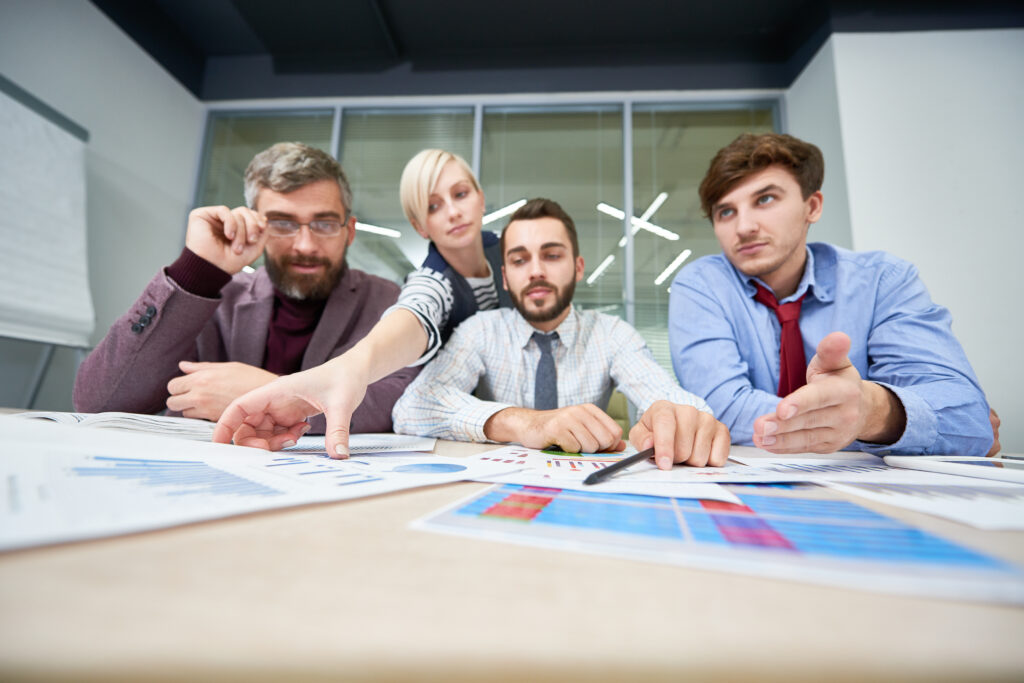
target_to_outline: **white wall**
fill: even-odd
[[[181,248],[187,211],[190,207],[205,114],[203,106],[87,0],[1,0],[0,5],[0,73],[90,131],[86,163],[88,242],[91,291],[97,318],[94,343],[103,336],[112,322],[126,309],[157,270],[173,259]],[[35,351],[20,342],[0,341],[0,405],[19,406]],[[36,406],[40,408],[69,410],[74,364],[70,351],[57,353]],[[46,226],[25,226],[40,233],[40,257],[45,257]]]
[[[828,40],[794,82],[785,95],[783,109],[784,132],[814,143],[821,149],[826,161],[825,178],[823,188],[825,210],[822,219],[811,228],[809,240],[828,242],[848,248],[852,247],[852,238],[843,145],[839,111],[833,42]]]
[[[883,249],[917,264],[934,300],[951,309],[955,329],[990,401],[1002,418],[1001,440],[1005,451],[1024,453],[1024,367],[1018,351],[1024,332],[1020,249],[1024,212],[1019,197],[1024,174],[1024,30],[969,31],[834,35],[794,86],[797,95],[790,104],[791,132],[813,138],[816,109],[823,120],[832,117],[841,130],[842,161],[847,184],[853,247],[859,250]],[[837,107],[832,106],[829,80],[823,76],[819,103],[805,93],[808,83],[833,68]],[[831,138],[831,124],[825,126],[825,140]]]

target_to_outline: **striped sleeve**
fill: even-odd
[[[467,282],[470,284],[477,307],[478,311],[492,310],[499,307],[499,299],[494,277],[491,275],[485,278],[467,278]]]
[[[448,320],[453,306],[454,299],[451,284],[441,273],[430,268],[421,268],[414,271],[407,276],[396,303],[383,313],[382,317],[399,308],[412,312],[419,320],[428,338],[426,349],[421,357],[412,366],[422,365],[433,357],[442,344],[441,331]]]

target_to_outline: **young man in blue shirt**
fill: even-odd
[[[730,430],[734,442],[752,444],[776,453],[829,452],[849,448],[881,454],[943,454],[983,455],[998,450],[998,418],[991,412],[964,352],[953,335],[949,311],[932,302],[913,265],[883,252],[853,252],[824,243],[807,244],[808,228],[822,216],[824,162],[819,148],[791,136],[744,134],[717,153],[699,189],[702,204],[724,253],[699,259],[679,272],[671,288],[669,327],[672,361],[680,383],[704,398]]]

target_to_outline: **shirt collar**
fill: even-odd
[[[570,304],[570,310],[568,315],[554,331],[558,333],[560,343],[567,347],[572,347],[575,342],[579,328],[579,319],[575,307]],[[503,309],[510,311],[514,318],[512,326],[514,338],[520,348],[525,348],[530,341],[533,333],[538,331],[521,315],[517,309]]]
[[[818,267],[813,249],[808,244],[805,248],[807,256],[803,274],[796,290],[792,295],[778,302],[785,303],[797,300],[806,293],[822,302],[831,301],[834,287],[829,286],[828,281],[834,281],[834,269],[828,269],[827,264],[822,264]],[[753,297],[757,289],[755,283],[759,283],[771,291],[770,287],[759,278],[747,276],[733,266],[734,271],[740,279],[748,296]]]

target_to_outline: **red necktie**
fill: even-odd
[[[807,292],[795,301],[780,305],[773,293],[761,284],[754,283],[757,289],[754,299],[774,311],[781,325],[780,354],[780,374],[777,396],[784,397],[806,384],[806,362],[801,332],[799,326],[799,318],[803,299]]]

